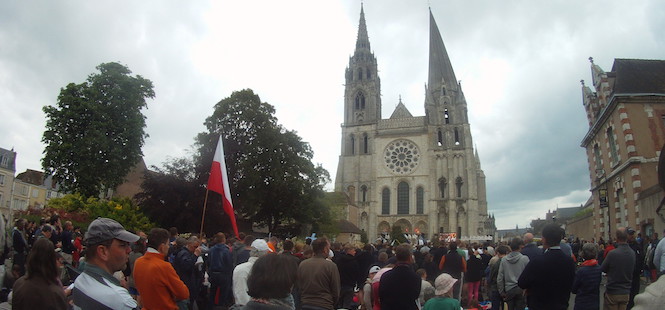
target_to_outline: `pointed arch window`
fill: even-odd
[[[438,137],[437,142],[438,146],[442,146],[443,144],[443,134],[441,129],[438,129],[437,134]]]
[[[443,177],[439,179],[438,184],[439,189],[440,193],[440,198],[446,198],[445,191],[446,193],[447,180]]]
[[[367,69],[366,74],[366,76],[367,80],[371,79],[371,70]]]
[[[455,181],[456,187],[457,197],[460,198],[462,197],[462,187],[464,183],[462,178],[458,176],[456,179],[456,183]]]
[[[418,186],[416,190],[416,213],[419,214],[423,214],[424,212],[424,190],[422,186]]]
[[[367,199],[368,189],[366,185],[362,185],[361,188],[361,201],[363,202],[367,202]]]
[[[382,214],[389,214],[390,208],[390,191],[388,188],[384,188],[382,191]]]
[[[455,128],[454,131],[455,145],[460,145],[460,139],[459,132],[458,128]]]
[[[350,143],[349,147],[350,153],[351,155],[355,155],[355,139],[354,135],[350,135],[349,143]]]
[[[403,181],[398,184],[397,193],[397,213],[400,214],[409,214],[409,184]]]
[[[450,122],[450,118],[447,107],[445,110],[444,108],[444,114],[445,124],[449,124]]]
[[[356,110],[361,110],[365,109],[365,97],[363,93],[361,92],[360,92],[356,95],[355,100],[355,106]]]
[[[358,68],[358,80],[362,80],[363,74],[362,68]]]
[[[368,135],[365,133],[363,136],[363,152],[364,154],[368,154],[369,153],[368,146]]]

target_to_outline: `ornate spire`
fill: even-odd
[[[361,5],[360,17],[355,51],[349,59],[349,64],[345,72],[345,124],[351,124],[356,125],[361,123],[365,124],[374,123],[381,119],[381,114],[380,81],[377,68],[377,61],[375,57],[371,52],[363,6]]]
[[[361,8],[360,17],[356,47],[356,51],[361,49],[365,49],[370,50],[370,46],[367,29],[364,12],[364,8],[362,2],[361,4]]]
[[[591,64],[592,76],[592,80],[593,84],[597,89],[598,90],[600,82],[605,76],[606,74],[602,68],[596,64],[594,62],[593,57],[588,58]]]
[[[429,68],[428,87],[430,92],[438,93],[443,83],[451,90],[456,90],[458,83],[456,78],[448,55],[436,22],[430,9],[430,34],[429,57]]]

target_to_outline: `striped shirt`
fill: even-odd
[[[76,279],[72,293],[74,304],[74,309],[89,310],[87,309],[112,310],[131,310],[137,308],[137,304],[125,288],[121,286],[119,281],[110,274],[98,267],[87,262],[83,271]]]

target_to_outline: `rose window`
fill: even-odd
[[[413,142],[406,140],[397,140],[390,143],[385,149],[384,158],[385,164],[388,169],[394,173],[403,175],[408,174],[414,171],[419,163],[420,153],[417,146]]]

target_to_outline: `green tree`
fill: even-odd
[[[347,218],[346,210],[348,203],[348,198],[346,194],[341,192],[326,192],[324,198],[324,203],[329,211],[331,221],[328,223],[323,223],[318,226],[318,230],[313,230],[313,232],[316,232],[322,235],[337,236],[340,232],[339,221]]]
[[[407,240],[405,236],[401,226],[395,225],[392,228],[390,235],[391,236],[391,240],[396,240],[398,245],[399,244],[407,242]]]
[[[131,76],[131,71],[124,65],[112,62],[98,65],[99,73],[91,74],[84,83],[78,84],[71,83],[61,90],[57,100],[57,106],[47,106],[43,108],[47,118],[46,128],[42,140],[46,144],[42,166],[47,173],[54,175],[63,186],[64,191],[79,192],[86,196],[97,196],[102,189],[116,187],[140,158],[142,154],[141,148],[144,143],[146,122],[141,110],[147,107],[146,98],[154,98],[153,85],[151,81],[140,76]]]
[[[204,123],[208,131],[198,134],[195,145],[198,149],[198,175],[201,180],[207,180],[210,167],[219,135],[222,135],[225,153],[225,159],[229,173],[230,190],[232,195],[235,210],[241,216],[247,218],[260,225],[267,225],[271,231],[281,224],[293,221],[301,223],[329,222],[329,214],[323,199],[323,187],[330,179],[328,172],[321,166],[312,164],[313,153],[308,143],[303,141],[296,132],[287,130],[277,123],[274,106],[264,102],[250,89],[235,92],[215,105],[213,114]],[[210,197],[216,199],[219,195],[214,195]]]

